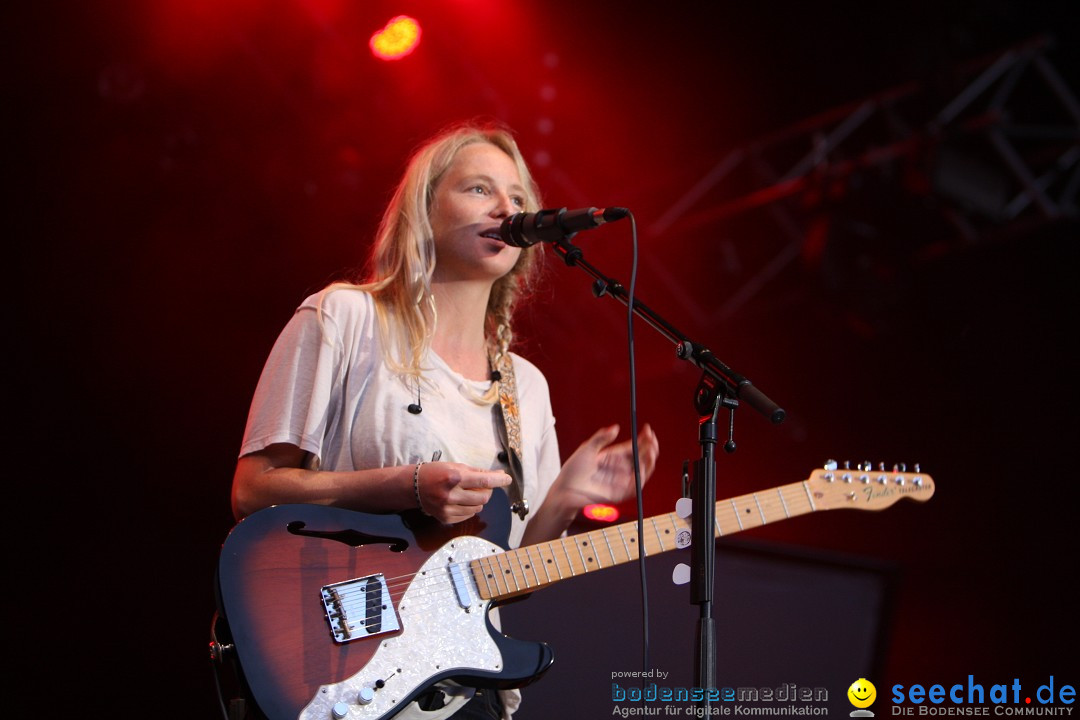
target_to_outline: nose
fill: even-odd
[[[491,213],[492,216],[498,218],[505,218],[515,213],[520,209],[515,205],[513,200],[509,194],[505,192],[500,191],[495,194],[496,203]]]

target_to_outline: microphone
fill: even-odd
[[[606,223],[621,219],[630,214],[629,209],[618,207],[600,209],[591,207],[582,209],[570,210],[563,208],[556,210],[541,210],[534,213],[517,213],[505,219],[500,226],[500,238],[508,245],[523,248],[529,247],[539,242],[560,242],[583,230],[591,229]]]

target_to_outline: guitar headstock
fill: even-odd
[[[881,510],[904,498],[924,502],[934,494],[934,480],[916,465],[913,472],[908,472],[904,465],[893,466],[892,470],[885,470],[883,464],[874,470],[870,463],[861,463],[855,468],[838,468],[834,461],[828,461],[822,469],[815,470],[806,481],[816,509],[838,509]]]

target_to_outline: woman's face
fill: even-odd
[[[442,281],[481,280],[493,282],[510,271],[518,260],[521,250],[507,245],[500,239],[499,229],[503,219],[524,209],[527,195],[514,162],[504,151],[489,143],[472,143],[460,149],[452,163],[436,186],[430,211],[436,254],[436,264],[433,280]]]

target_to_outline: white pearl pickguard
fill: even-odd
[[[456,669],[498,672],[502,669],[502,656],[488,629],[486,621],[490,601],[481,600],[467,561],[502,552],[502,548],[481,538],[465,536],[448,543],[431,555],[413,578],[397,608],[402,631],[399,635],[383,639],[367,665],[358,673],[341,682],[322,686],[299,716],[299,720],[333,720],[335,705],[342,703],[349,709],[344,717],[368,720],[386,717],[408,704],[403,701],[416,689],[431,684],[431,679]],[[460,564],[471,601],[468,608],[463,608],[452,584],[448,567],[451,563]],[[365,688],[371,690],[372,700],[364,705],[358,699]]]

